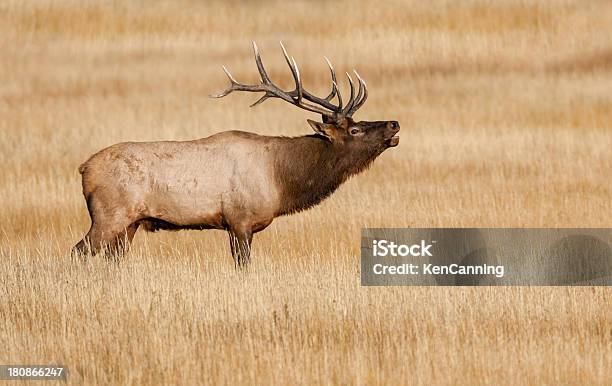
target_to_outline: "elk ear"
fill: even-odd
[[[319,122],[308,119],[307,120],[307,121],[316,133],[321,135],[331,140],[332,139],[334,126],[333,124]]]

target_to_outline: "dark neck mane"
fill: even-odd
[[[281,206],[278,215],[282,215],[296,212],[307,209],[319,203],[334,192],[349,177],[367,168],[370,164],[380,153],[378,152],[373,153],[364,151],[352,152],[344,146],[335,144],[318,135],[311,135],[293,138],[278,138],[278,153],[274,164],[276,184],[281,188]]]

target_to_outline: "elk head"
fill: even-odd
[[[350,96],[345,105],[339,89],[335,71],[329,60],[325,58],[331,73],[332,89],[329,95],[324,98],[317,97],[303,88],[299,70],[294,58],[289,56],[284,46],[280,43],[285,59],[289,67],[295,82],[295,88],[291,91],[284,91],[271,81],[263,65],[257,45],[253,42],[256,64],[262,81],[255,85],[242,84],[236,81],[224,65],[223,69],[230,80],[230,86],[219,94],[210,97],[221,98],[234,91],[261,92],[265,94],[250,107],[256,106],[269,98],[278,98],[307,111],[321,114],[322,118],[321,122],[308,119],[308,122],[318,136],[327,140],[336,146],[342,146],[355,151],[365,151],[369,153],[380,153],[388,148],[398,146],[400,136],[396,135],[400,129],[399,123],[395,121],[354,121],[352,115],[364,104],[368,97],[368,90],[365,82],[355,70],[354,73],[358,81],[358,89],[356,93],[354,82],[350,74],[346,73],[350,86]],[[335,98],[337,103],[332,103]]]

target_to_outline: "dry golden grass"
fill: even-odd
[[[69,366],[71,383],[140,384],[238,383],[391,384],[517,384],[612,384],[612,311],[609,288],[366,288],[359,285],[359,236],[361,227],[566,226],[611,227],[612,199],[612,5],[603,1],[527,1],[341,2],[157,2],[8,1],[0,5],[0,278],[0,363],[61,363]],[[398,119],[403,126],[400,146],[383,154],[370,170],[347,183],[330,199],[309,212],[281,219],[255,238],[252,270],[235,273],[223,232],[137,234],[133,250],[118,267],[96,259],[85,265],[70,263],[67,252],[89,227],[77,166],[92,153],[112,143],[127,140],[191,139],[234,128],[266,134],[309,134],[303,112],[273,101],[249,110],[253,96],[235,96],[219,101],[206,96],[226,86],[220,66],[226,63],[238,79],[256,80],[249,44],[256,39],[274,77],[291,82],[277,43],[282,39],[301,66],[306,85],[323,94],[329,87],[322,55],[328,55],[339,70],[359,69],[372,92],[358,119]]]

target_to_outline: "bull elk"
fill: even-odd
[[[362,171],[387,148],[398,146],[398,121],[354,121],[352,116],[366,102],[368,95],[366,84],[356,71],[357,90],[351,76],[347,73],[350,90],[349,99],[344,103],[332,65],[325,57],[331,73],[332,85],[330,94],[322,99],[304,89],[297,64],[281,44],[284,56],[295,82],[295,89],[286,92],[271,81],[264,67],[257,46],[253,43],[255,60],[262,81],[254,85],[241,84],[223,67],[230,82],[229,87],[213,98],[222,98],[235,91],[264,93],[252,106],[258,105],[269,98],[278,98],[299,108],[322,115],[322,121],[307,120],[315,134],[294,137],[264,136],[242,131],[226,131],[201,139],[188,141],[130,142],[116,144],[99,151],[79,167],[82,178],[83,192],[91,219],[90,231],[73,249],[73,253],[79,256],[101,252],[108,257],[117,258],[122,256],[140,226],[148,231],[191,229],[219,229],[228,231],[232,255],[237,266],[249,264],[252,235],[268,227],[275,217],[298,212],[315,206],[337,189],[347,178]]]

